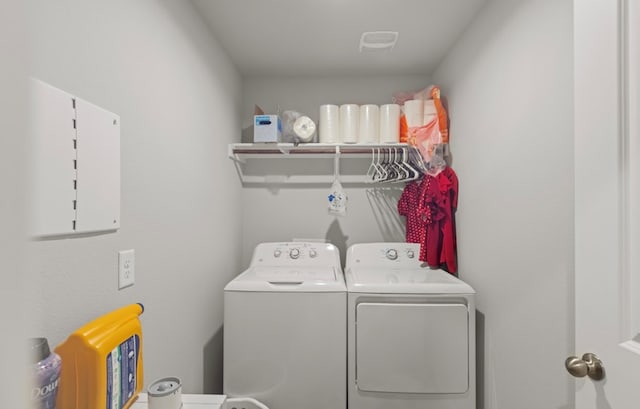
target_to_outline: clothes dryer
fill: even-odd
[[[346,409],[346,287],[337,248],[329,243],[287,242],[282,243],[263,243],[256,247],[249,268],[227,284],[224,290],[224,343],[223,392],[230,397],[251,397],[274,409]]]
[[[403,243],[355,244],[348,249],[345,271],[348,294],[348,408],[353,409],[470,409],[476,408],[475,361],[475,291],[467,284],[447,272],[423,267],[418,258],[420,245]]]

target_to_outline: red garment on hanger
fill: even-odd
[[[455,211],[457,207],[458,197],[458,178],[452,168],[448,167],[436,176],[443,201],[443,210],[445,215],[440,224],[442,236],[442,244],[439,263],[446,266],[447,271],[454,274],[457,270],[457,248],[455,222]]]
[[[427,263],[432,268],[440,268],[440,252],[442,239],[440,232],[440,221],[444,216],[442,209],[442,199],[438,185],[437,178],[429,175],[425,175],[423,183],[424,187],[421,191],[421,194],[418,205],[418,212],[421,216],[426,230],[426,237],[421,243],[419,260]]]
[[[425,175],[420,184],[413,182],[407,184],[398,203],[399,214],[407,216],[407,225],[406,236],[407,242],[420,243],[420,260],[426,262],[431,268],[443,268],[454,275],[457,270],[456,239],[454,213],[457,207],[458,193],[458,179],[453,169],[447,167],[436,176]]]
[[[420,197],[421,181],[420,180],[410,182],[406,185],[400,198],[397,206],[399,214],[406,217],[406,243],[420,243],[425,234],[425,227],[418,212],[418,202]]]

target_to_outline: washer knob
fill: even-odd
[[[411,259],[413,259],[415,255],[413,250],[408,250],[407,253],[407,257]]]
[[[398,254],[396,250],[394,249],[388,249],[385,254],[388,259],[391,260],[396,260],[398,256]]]
[[[300,250],[296,248],[292,248],[289,253],[291,259],[297,259],[300,255]]]
[[[275,258],[277,258],[281,256],[281,251],[279,250],[275,250],[273,254]]]
[[[309,251],[309,255],[311,258],[315,258],[317,255],[317,253],[315,249],[310,249]]]

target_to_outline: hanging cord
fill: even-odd
[[[334,158],[334,181],[339,180],[339,176],[340,172],[339,166],[340,154],[341,154],[339,146],[336,146],[336,150]]]

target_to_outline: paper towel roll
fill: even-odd
[[[380,119],[379,136],[380,143],[398,143],[400,134],[400,106],[397,104],[385,104],[380,107]]]
[[[301,142],[311,142],[315,133],[316,129],[316,125],[308,116],[302,116],[297,118],[293,125],[293,130]]]
[[[423,126],[427,124],[433,120],[433,118],[437,116],[437,113],[434,101],[432,99],[428,100],[425,100],[424,103]]]
[[[343,143],[357,143],[359,132],[359,106],[356,104],[344,104],[340,106],[340,141]]]
[[[404,112],[408,128],[419,127],[425,124],[423,123],[424,115],[424,100],[409,100],[404,102]]]
[[[322,143],[335,144],[340,142],[340,122],[339,109],[338,105],[326,104],[320,106],[319,123],[319,142]]]
[[[368,104],[360,106],[360,113],[359,132],[358,143],[369,144],[379,144],[379,128],[380,124],[379,115],[379,106],[371,104]]]
[[[148,409],[179,409],[182,407],[181,388],[181,382],[179,378],[175,377],[169,377],[165,378],[162,378],[152,383],[148,388]]]

